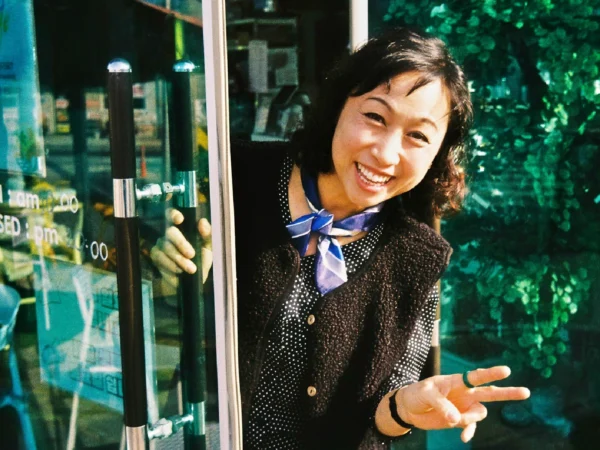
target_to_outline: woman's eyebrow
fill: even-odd
[[[385,106],[390,112],[399,116],[399,112],[388,102],[384,99],[376,96],[372,96],[367,98],[367,100],[373,100],[378,102]],[[414,118],[418,121],[429,124],[437,130],[439,130],[435,120],[425,114],[424,116]]]

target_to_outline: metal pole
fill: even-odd
[[[441,281],[438,281],[437,286],[439,298],[433,330],[430,350],[429,350],[427,358],[421,373],[421,379],[441,374],[441,355],[440,332],[441,310]],[[428,224],[439,234],[441,234],[441,222],[439,218],[432,218]]]
[[[187,413],[193,417],[193,421],[186,427],[185,439],[186,449],[206,449],[205,417],[206,413],[206,384],[205,349],[203,345],[205,338],[205,323],[201,252],[202,242],[197,229],[197,223],[200,218],[198,201],[196,176],[198,153],[194,107],[195,92],[192,74],[196,68],[190,61],[179,61],[173,68],[172,98],[173,112],[171,139],[171,148],[173,152],[177,171],[177,184],[184,187],[184,191],[177,196],[178,208],[184,216],[184,221],[179,227],[185,237],[195,250],[195,256],[191,259],[198,269],[194,274],[183,273],[180,277],[181,287],[180,296],[182,304],[182,357],[183,375]]]
[[[242,449],[242,438],[241,397],[239,387],[237,344],[237,307],[233,197],[231,177],[228,98],[227,45],[225,14],[225,0],[203,1],[203,27],[206,83],[207,117],[209,148],[209,172],[211,196],[211,215],[213,235],[213,267],[215,302],[217,358],[219,394],[219,412],[221,449]]]
[[[350,0],[350,41],[351,51],[355,51],[368,40],[368,0]]]
[[[141,279],[139,236],[139,220],[136,214],[136,201],[135,178],[136,171],[132,92],[131,66],[127,61],[118,59],[108,64],[108,89],[111,161],[113,183],[115,240],[117,260],[117,283],[119,303],[120,341],[122,367],[124,418],[126,429],[127,449],[132,450],[139,450],[148,448],[146,428],[147,422],[147,408]]]
[[[441,339],[440,334],[441,312],[442,293],[441,292],[441,281],[438,281],[437,285],[439,294],[439,299],[436,314],[436,322],[435,320],[432,341],[432,346],[430,352],[430,357],[432,366],[431,370],[433,375],[441,375]],[[441,235],[441,222],[440,218],[434,218],[433,227],[437,233]]]

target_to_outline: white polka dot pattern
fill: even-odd
[[[300,270],[295,280],[291,294],[286,300],[270,335],[256,393],[252,403],[248,426],[244,431],[251,446],[263,450],[289,450],[302,448],[302,437],[305,432],[305,420],[299,413],[301,395],[306,395],[307,387],[300,384],[307,367],[307,338],[309,326],[307,319],[321,295],[316,289],[314,278],[315,256],[310,255],[301,258]],[[417,326],[406,353],[397,365],[385,388],[390,390],[417,380],[428,351],[437,300],[437,290],[435,298],[431,297],[426,310]],[[379,224],[363,238],[341,247],[350,277],[359,269],[373,250],[383,230],[383,224]],[[282,169],[278,189],[283,223],[291,223],[288,200],[288,182],[294,164],[288,156]]]
[[[439,296],[437,285],[431,291],[417,322],[409,340],[405,353],[395,366],[391,376],[381,388],[379,392],[379,400],[390,391],[415,382],[419,380],[421,372],[426,360],[431,344],[431,340]]]

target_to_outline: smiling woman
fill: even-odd
[[[508,377],[511,370],[503,366],[418,381],[431,338],[438,297],[436,283],[448,264],[451,246],[425,223],[434,215],[458,209],[465,180],[457,163],[471,118],[471,104],[464,74],[439,39],[401,28],[368,42],[331,73],[307,127],[295,135],[291,144],[237,144],[232,154],[237,247],[239,351],[245,449],[382,449],[415,426],[424,429],[461,427],[464,442],[472,439],[477,423],[487,416],[482,402],[526,399],[530,391],[520,387],[478,387]],[[171,234],[168,244],[154,252],[158,264],[166,258],[183,271],[185,242]]]
[[[419,145],[426,146],[433,145],[430,128],[425,126],[426,122],[442,130],[433,130],[434,137],[441,135],[442,141],[431,165],[431,170],[427,171],[422,182],[410,190],[410,195],[403,195],[403,204],[408,213],[422,221],[429,222],[434,217],[459,210],[464,190],[464,175],[460,166],[464,151],[463,144],[472,119],[472,107],[465,77],[441,40],[421,33],[404,29],[396,29],[368,42],[364,47],[336,66],[328,75],[321,91],[322,95],[304,129],[295,135],[296,162],[312,173],[330,173],[333,167],[332,144],[339,125],[338,121],[347,104],[358,98],[374,99],[364,103],[366,117],[386,126],[386,115],[394,115],[395,130],[409,123],[397,123],[399,119],[409,119],[408,115],[412,113],[414,120],[424,119],[423,128],[402,129],[404,138],[412,139],[412,144],[402,141],[403,146]],[[436,90],[431,104],[420,105],[425,110],[402,110],[408,106],[419,106],[419,100],[430,96]],[[381,108],[368,110],[373,101],[381,103]],[[439,109],[436,117],[430,109],[435,104]],[[403,95],[397,95],[405,82]],[[444,100],[448,109],[443,114]]]

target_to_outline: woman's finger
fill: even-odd
[[[166,239],[163,246],[163,252],[172,260],[182,269],[187,272],[191,274],[195,273],[197,269],[196,265],[189,259],[181,254],[180,249],[174,246],[172,242]]]
[[[201,251],[202,259],[202,266],[203,282],[207,282],[206,281],[208,277],[208,274],[212,266],[213,261],[213,257],[212,250],[209,249],[205,247],[203,247]]]
[[[203,240],[203,247],[208,248],[206,249],[212,250],[212,228],[210,222],[205,218],[201,218],[198,223],[198,230]]]
[[[469,407],[467,411],[463,412],[461,418],[459,425],[465,427],[473,423],[478,422],[484,420],[487,416],[487,408],[480,403],[476,402]]]
[[[462,432],[461,435],[461,440],[465,443],[469,442],[474,436],[476,430],[477,424],[478,423],[474,422],[465,427]]]
[[[170,242],[178,251],[181,254],[188,259],[194,257],[195,251],[193,247],[187,240],[178,228],[171,226],[165,231],[166,242]]]
[[[170,258],[160,249],[158,245],[151,249],[150,255],[153,262],[158,267],[161,272],[166,272],[172,275],[178,274],[182,272],[182,269]]]
[[[438,389],[434,387],[435,388],[429,389],[424,391],[425,395],[425,399],[428,404],[432,408],[447,422],[449,426],[455,426],[461,419],[461,414],[454,404],[441,394]]]
[[[453,377],[453,381],[456,387],[466,387],[462,376],[466,376],[470,384],[474,386],[477,386],[505,379],[511,374],[510,368],[506,366],[497,366],[489,368],[483,368],[470,371],[465,374],[455,374]]]
[[[508,387],[486,386],[474,388],[470,394],[470,397],[479,402],[513,401],[527,399],[530,395],[529,389],[522,387]]]
[[[177,225],[181,224],[184,220],[184,216],[183,215],[179,210],[172,208],[168,208],[166,211],[166,217],[167,221],[171,224]]]

